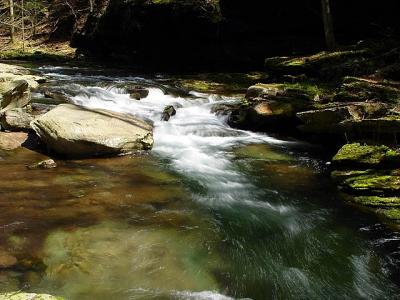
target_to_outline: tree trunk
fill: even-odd
[[[333,50],[336,48],[336,44],[332,17],[330,5],[330,1],[328,0],[321,0],[322,4],[322,14],[323,18],[324,28],[326,43],[328,50]]]
[[[14,21],[15,23],[14,12],[14,4],[13,0],[9,0],[10,19],[10,37],[11,43],[14,43],[15,39],[15,26]]]
[[[94,9],[94,2],[93,4],[94,0],[89,0],[90,8],[90,13],[92,13]]]
[[[22,33],[22,47],[23,53],[25,50],[25,25],[24,8],[24,0],[22,0],[21,3],[21,23],[22,27],[21,25]]]

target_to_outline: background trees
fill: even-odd
[[[326,44],[329,50],[333,50],[336,46],[336,42],[335,38],[334,31],[332,16],[330,2],[330,0],[321,0],[322,8],[322,15],[323,19],[325,36]]]

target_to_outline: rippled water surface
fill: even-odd
[[[47,85],[51,90],[64,93],[72,103],[93,109],[98,108],[133,114],[154,122],[154,148],[149,154],[112,158],[57,161],[59,167],[49,170],[27,170],[25,166],[46,157],[27,149],[0,153],[0,257],[9,252],[19,260],[15,267],[0,270],[0,291],[22,290],[49,293],[72,299],[346,299],[399,299],[399,234],[387,229],[374,217],[342,204],[327,175],[325,163],[320,157],[318,149],[307,144],[229,128],[224,117],[211,113],[214,104],[238,102],[240,95],[205,94],[179,89],[174,78],[166,76],[111,76],[106,72],[69,68],[41,67],[40,71],[52,78]],[[131,99],[126,89],[131,84],[142,84],[150,89],[149,97],[139,101]],[[160,121],[162,111],[166,105],[175,105],[178,113],[168,122]],[[34,101],[42,101],[43,94],[37,93]]]

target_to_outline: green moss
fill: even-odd
[[[336,170],[331,173],[331,177],[336,180],[338,181],[342,181],[348,178],[364,175],[367,175],[374,171],[372,170],[352,170],[340,171]]]
[[[345,179],[342,185],[349,188],[355,192],[368,192],[368,194],[378,194],[393,193],[400,192],[400,177],[398,174],[394,174],[390,171],[370,171],[369,173],[352,177]]]
[[[300,70],[305,70],[311,67],[315,67],[316,65],[331,64],[342,62],[349,60],[364,54],[368,51],[364,50],[350,51],[321,52],[310,56],[298,57],[278,57],[270,58],[266,59],[265,64],[267,68],[272,69],[285,69],[290,70],[296,68]]]
[[[342,147],[337,154],[333,157],[332,161],[337,165],[378,165],[386,163],[400,163],[400,152],[389,148],[383,145],[376,146],[368,145],[362,145],[359,143],[354,143],[352,144],[347,144]]]
[[[223,84],[209,81],[201,80],[182,80],[179,85],[185,89],[195,91],[208,93],[209,92],[215,92],[222,91],[224,90],[224,86]]]
[[[70,55],[66,55],[60,52],[56,52],[34,51],[24,51],[17,49],[18,50],[14,49],[12,50],[5,50],[0,52],[0,59],[11,60],[18,60],[39,61],[37,60],[46,61],[68,61],[74,58]]]
[[[385,217],[392,220],[400,220],[400,209],[394,208],[390,208],[392,209],[381,209],[377,211]]]
[[[378,99],[381,101],[391,103],[400,103],[400,89],[399,89],[384,82],[379,82],[362,78],[354,77],[345,77],[343,81],[343,89],[349,93],[357,97],[365,100],[372,99]]]
[[[398,197],[389,197],[369,196],[357,196],[359,197],[354,197],[352,198],[352,202],[366,206],[375,207],[400,207],[400,198]]]
[[[261,81],[265,80],[267,76],[265,72],[250,72],[248,73],[203,73],[195,75],[188,75],[183,79],[178,80],[178,86],[187,90],[192,90],[200,92],[211,93],[221,93],[225,94],[238,93],[244,93],[247,89],[250,86]]]
[[[311,98],[313,98],[318,95],[324,95],[329,94],[333,92],[333,87],[329,85],[321,83],[304,82],[300,82],[298,83],[281,83],[261,84],[257,84],[257,87],[258,86],[266,88],[270,88],[285,90],[295,90],[300,93],[303,93],[307,95]]]

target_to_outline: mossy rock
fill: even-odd
[[[377,100],[388,103],[400,103],[400,89],[388,83],[382,81],[382,82],[361,78],[352,77],[345,77],[343,81],[342,91],[353,97],[360,99],[367,100]]]
[[[385,217],[385,218],[393,220],[398,221],[400,220],[400,209],[396,208],[392,208],[388,209],[378,209],[377,212]]]
[[[345,201],[356,206],[357,207],[365,210],[370,211],[383,217],[384,219],[394,221],[400,221],[400,197],[390,197],[368,196],[354,196],[347,194],[343,193],[341,194]]]
[[[205,93],[219,93],[224,91],[225,89],[225,85],[220,83],[210,81],[202,80],[183,80],[178,83],[178,86],[188,91],[193,91]]]
[[[370,51],[363,49],[360,50],[350,50],[330,52],[321,52],[310,56],[296,57],[275,57],[266,59],[265,66],[268,71],[279,74],[306,74],[310,76],[325,78],[330,78],[334,77],[339,78],[344,75],[348,74],[369,73],[374,69],[368,66],[367,62],[371,55]]]
[[[384,145],[362,145],[358,143],[344,145],[333,158],[332,161],[334,165],[339,167],[360,166],[374,167],[386,165],[392,165],[390,166],[400,165],[400,151],[392,149]]]
[[[381,207],[379,208],[385,207],[389,207],[400,208],[400,198],[398,197],[389,197],[369,196],[359,196],[355,197],[352,197],[352,202],[366,206],[373,207]]]
[[[400,193],[400,170],[366,170],[364,171],[336,171],[332,172],[332,177],[340,182],[339,184],[345,192],[355,195],[394,196]]]

